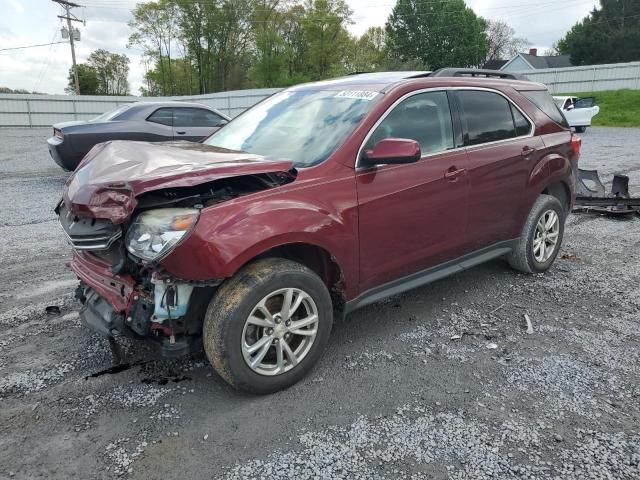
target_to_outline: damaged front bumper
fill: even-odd
[[[133,338],[147,340],[164,357],[176,357],[201,349],[201,325],[207,298],[211,295],[211,285],[200,287],[190,283],[177,281],[167,276],[163,277],[155,271],[146,282],[129,275],[113,274],[109,263],[89,253],[75,252],[69,267],[81,280],[75,295],[81,303],[80,317],[91,330],[107,338],[123,335]]]
[[[597,170],[590,170],[578,169],[577,195],[573,210],[578,212],[597,213],[613,216],[624,216],[636,214],[640,214],[640,198],[634,198],[629,195],[629,177],[625,175],[614,175],[610,192],[606,194],[606,189],[599,176]]]

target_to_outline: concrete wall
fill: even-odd
[[[172,97],[97,96],[38,95],[24,94],[0,94],[0,127],[48,127],[55,123],[74,120],[88,120],[126,103],[141,101],[164,101],[171,100],[190,101],[204,104],[212,107],[232,117],[237,115],[256,103],[280,89],[253,89],[192,96]]]
[[[530,70],[516,72],[523,74],[532,81],[546,84],[552,93],[596,92],[598,91],[626,89],[640,89],[640,62],[624,63],[552,69]]]
[[[88,120],[125,103],[140,101],[153,101],[172,100],[191,101],[205,104],[217,109],[233,117],[280,89],[253,89],[180,97],[132,97],[44,95],[0,94],[0,127],[48,127],[55,123],[72,120]],[[605,90],[630,89],[640,89],[640,62],[626,63],[554,69],[519,71],[531,80],[546,84],[552,93],[593,92]]]

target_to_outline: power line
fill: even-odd
[[[42,44],[31,45],[25,46],[16,47],[4,48],[0,49],[0,51],[18,50],[22,49],[33,48],[37,47],[48,46],[61,43],[68,43],[65,41],[59,41],[57,42],[53,42]]]

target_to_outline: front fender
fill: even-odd
[[[357,229],[355,198],[338,200],[342,194],[329,194],[325,191],[323,196],[324,204],[317,201],[309,202],[307,198],[320,198],[306,193],[290,192],[287,198],[275,197],[252,200],[246,197],[204,209],[196,227],[189,237],[162,261],[162,266],[176,277],[192,280],[203,280],[232,277],[238,269],[255,257],[275,247],[293,243],[303,243],[323,248],[334,257],[342,269],[346,285],[356,285],[358,260]]]

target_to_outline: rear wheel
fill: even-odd
[[[509,256],[509,264],[517,270],[527,273],[540,273],[548,270],[556,258],[562,243],[566,213],[560,201],[555,197],[543,194],[538,197],[529,214],[517,245]]]
[[[299,381],[318,360],[328,340],[332,324],[332,304],[328,290],[320,278],[305,266],[289,260],[273,258],[260,260],[245,268],[220,287],[208,308],[203,325],[203,338],[206,354],[218,373],[235,388],[253,393],[271,393],[287,387]]]
[[[584,133],[586,131],[587,127],[585,126],[577,126],[579,127],[575,127],[576,134],[577,133]]]

